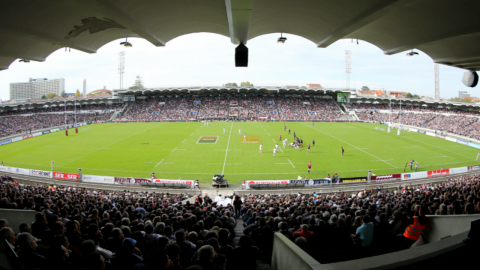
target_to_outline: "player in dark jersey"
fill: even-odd
[[[342,156],[344,156],[344,148],[342,147],[341,146]]]
[[[288,130],[288,134],[291,134],[291,132],[289,128]]]
[[[308,144],[307,150],[308,148],[308,153],[310,153],[310,144]]]
[[[284,124],[284,131],[286,131],[286,126]]]
[[[315,146],[315,140],[312,140],[312,145]]]

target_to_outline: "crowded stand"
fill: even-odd
[[[198,196],[194,204],[181,202],[189,195],[125,191],[111,191],[91,190],[79,187],[45,186],[40,185],[30,186],[4,180],[0,181],[0,208],[32,210],[37,212],[34,222],[26,221],[19,226],[20,233],[15,235],[7,220],[0,219],[0,232],[1,244],[9,245],[18,256],[26,269],[181,269],[255,269],[257,259],[270,261],[273,248],[273,234],[282,234],[321,263],[328,263],[387,253],[409,248],[418,238],[418,234],[409,234],[411,227],[419,221],[415,228],[431,226],[427,215],[443,215],[480,214],[480,174],[455,178],[442,183],[404,186],[388,190],[380,188],[361,190],[348,194],[324,195],[317,193],[278,195],[265,194],[236,196],[231,198]],[[243,226],[243,234],[234,229]],[[107,268],[94,268],[103,265]]]
[[[25,134],[30,133],[35,130],[61,126],[65,124],[70,125],[77,123],[101,121],[105,122],[111,119],[114,110],[119,110],[123,108],[124,104],[119,103],[115,104],[96,104],[77,106],[76,114],[73,106],[67,106],[67,113],[62,113],[65,109],[62,107],[54,107],[34,109],[9,111],[0,113],[0,137],[3,137],[18,134]]]

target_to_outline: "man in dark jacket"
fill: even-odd
[[[46,258],[39,254],[36,250],[37,245],[35,239],[28,233],[21,233],[17,236],[17,240],[19,247],[19,257],[23,264],[25,264],[25,270],[34,269],[49,269]]]
[[[45,224],[47,224],[47,220],[46,217],[43,212],[40,212],[35,215],[35,223],[34,221],[31,227],[32,227],[32,233],[35,238],[40,239],[43,237],[43,233],[50,228]]]

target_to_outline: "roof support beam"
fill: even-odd
[[[47,33],[43,33],[17,26],[19,24],[12,25],[0,24],[0,35],[8,34],[12,34],[44,42],[50,43],[53,45],[57,45],[61,47],[67,47],[88,53],[96,53],[96,49],[91,48],[74,42],[73,41],[55,37]],[[34,60],[34,59],[27,58],[27,59]],[[38,59],[34,61],[39,61]]]
[[[245,44],[247,43],[251,9],[253,0],[225,0],[226,14],[229,27],[231,41],[233,44],[237,44],[241,43]]]
[[[18,59],[25,59],[40,62],[44,62],[45,60],[45,58],[35,56],[26,54],[10,54],[2,52],[0,52],[0,57],[6,57]]]
[[[437,35],[412,42],[395,48],[389,49],[384,51],[385,54],[390,55],[398,53],[404,51],[412,49],[417,48],[422,45],[430,43],[439,41],[445,39],[458,37],[472,35],[476,35],[480,34],[478,24],[473,27],[463,29],[455,30],[451,32],[442,33]]]
[[[404,7],[410,5],[420,0],[391,0],[389,1],[381,1],[374,5],[369,8],[355,17],[351,20],[341,26],[336,30],[317,44],[317,47],[325,48],[337,41],[378,19],[399,8]]]
[[[435,59],[434,60],[435,63],[453,66],[466,64],[480,62],[480,56],[474,56],[470,57],[463,57],[465,58],[451,57],[447,58]]]
[[[88,1],[83,1],[81,2],[97,10],[108,18],[113,20],[122,25],[136,34],[141,37],[158,47],[161,46],[165,46],[165,42],[163,41],[148,30],[119,9],[108,0],[92,0]]]

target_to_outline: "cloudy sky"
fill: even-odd
[[[15,62],[6,71],[0,71],[0,99],[9,100],[9,83],[14,82],[26,82],[30,78],[65,78],[66,93],[82,89],[83,78],[87,79],[87,92],[103,88],[112,89],[119,89],[118,60],[118,52],[125,51],[126,56],[125,65],[124,86],[131,86],[137,75],[143,77],[145,87],[189,86],[218,86],[230,82],[249,81],[257,86],[273,86],[296,85],[303,86],[309,83],[320,83],[323,87],[332,88],[345,87],[345,50],[352,51],[352,62],[351,87],[358,89],[365,85],[371,88],[384,88],[390,91],[404,91],[426,96],[434,96],[434,72],[432,59],[421,51],[419,56],[407,57],[404,52],[391,56],[384,55],[382,51],[373,45],[360,40],[358,45],[350,40],[340,40],[324,50],[306,39],[289,34],[285,35],[288,39],[284,45],[275,43],[280,34],[271,34],[258,37],[248,42],[249,54],[249,68],[234,68],[234,50],[236,46],[231,43],[229,38],[215,34],[199,33],[179,37],[167,43],[166,47],[156,47],[141,39],[128,39],[134,46],[129,49],[119,45],[120,40],[112,42],[99,49],[96,54],[88,54],[74,50],[67,52],[63,49],[54,52],[43,62],[32,62],[28,64]],[[464,70],[440,65],[440,89],[442,98],[457,97],[459,90],[468,90],[471,96],[477,96],[474,91],[464,86],[461,81]]]

